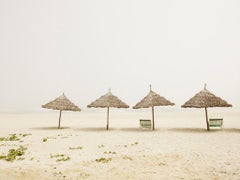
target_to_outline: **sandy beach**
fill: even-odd
[[[53,0],[0,0],[0,171],[0,180],[156,180],[240,180],[240,25],[240,0],[208,0],[202,1],[182,0],[161,1],[131,0],[120,1],[104,0],[79,1]],[[154,130],[140,128],[140,119],[147,119],[149,124]],[[213,128],[209,125],[220,126],[223,118],[223,128]]]
[[[224,119],[224,128],[221,130],[216,129],[207,133],[204,118],[204,112],[200,110],[194,110],[187,112],[177,112],[173,113],[156,111],[156,131],[144,130],[139,129],[139,118],[150,118],[150,113],[138,111],[133,113],[125,113],[116,111],[112,111],[110,118],[110,131],[105,131],[106,119],[106,114],[104,110],[100,110],[96,113],[63,113],[62,120],[62,129],[57,129],[58,114],[56,110],[51,113],[29,114],[1,114],[0,123],[0,156],[7,156],[9,149],[17,149],[21,146],[25,148],[23,155],[17,156],[15,160],[9,161],[2,159],[0,161],[0,179],[240,179],[240,155],[239,151],[240,147],[240,125],[239,120],[240,116],[240,112],[231,112],[221,113],[221,111],[211,111],[212,116],[220,114]],[[15,138],[10,140],[14,133]]]

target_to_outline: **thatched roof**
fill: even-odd
[[[121,108],[129,108],[129,106],[125,103],[122,101],[117,97],[112,94],[110,90],[108,90],[110,91],[106,94],[102,96],[87,106],[89,108],[94,107],[98,108],[96,107],[104,108],[108,107]]]
[[[152,90],[150,85],[150,91],[147,95],[146,97],[145,97],[133,107],[133,109],[146,108],[157,106],[161,106],[176,105],[165,98],[161,96],[153,91]]]
[[[62,95],[54,100],[44,105],[42,105],[42,108],[57,110],[68,111],[81,111],[81,109],[77,106],[75,105],[68,99],[67,98],[64,94],[63,92],[63,95]]]
[[[196,108],[219,107],[232,107],[232,105],[227,103],[227,102],[219,97],[216,96],[210,92],[206,89],[206,84],[203,90],[198,93],[183,105],[180,107],[187,108]]]

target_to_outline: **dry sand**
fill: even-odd
[[[0,115],[0,137],[7,137],[14,133],[23,141],[0,141],[0,155],[7,154],[9,149],[15,149],[22,145],[28,148],[23,156],[24,160],[16,160],[12,162],[8,162],[4,160],[0,160],[0,179],[115,179],[212,179],[240,179],[240,113],[236,112],[220,113],[224,120],[224,130],[205,131],[204,111],[179,112],[175,113],[165,112],[161,114],[157,111],[156,116],[156,130],[152,131],[139,129],[139,118],[146,118],[152,115],[138,111],[134,113],[116,113],[114,110],[110,116],[110,131],[105,131],[105,119],[106,113],[103,111],[95,114],[79,113],[63,113],[62,120],[62,129],[56,129],[58,116],[57,112],[37,114],[4,114]],[[62,157],[50,157],[58,154],[64,154],[64,158],[70,157],[68,161],[56,161]],[[220,111],[212,112],[212,115],[216,115]],[[19,134],[31,134],[24,137]],[[47,142],[42,142],[45,137]]]

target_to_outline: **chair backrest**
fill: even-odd
[[[140,119],[140,123],[141,127],[146,127],[150,128],[152,125],[151,120],[147,119]]]
[[[209,119],[209,126],[214,127],[222,127],[223,123],[223,119],[219,119],[221,118],[217,119]]]

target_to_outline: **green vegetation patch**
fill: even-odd
[[[98,148],[102,148],[106,146],[103,145],[98,145]]]
[[[132,146],[140,144],[137,142],[133,142],[135,143],[131,144]]]
[[[70,159],[70,157],[64,154],[50,154],[50,158],[55,158],[56,160],[56,162],[65,161],[69,161]]]
[[[9,134],[9,136],[7,137],[0,137],[0,141],[20,141],[21,139],[19,137],[18,138],[16,134]]]
[[[42,142],[46,142],[50,139],[58,139],[55,137],[46,137],[42,139]]]
[[[66,155],[62,154],[50,154],[50,158],[54,158],[63,157]]]
[[[77,147],[69,147],[70,150],[79,150],[84,148],[80,146],[79,146]]]
[[[126,160],[133,160],[132,157],[128,156],[123,156],[123,159]]]
[[[116,152],[112,151],[105,151],[104,154],[116,154]]]
[[[32,135],[33,134],[18,134],[23,137],[24,137]]]
[[[70,157],[68,155],[67,157],[63,157],[56,160],[56,162],[65,161],[69,161],[70,159]]]
[[[7,137],[0,137],[0,141],[16,141],[23,142],[23,140],[19,137],[18,136],[24,137],[32,135],[33,134],[21,134],[21,133],[17,135],[16,133],[12,134],[8,134],[10,135]]]
[[[111,159],[113,158],[105,158],[101,157],[101,158],[95,160],[96,162],[107,163],[113,160]]]
[[[15,160],[16,160],[17,157],[19,158],[17,160],[22,160],[25,158],[20,157],[24,155],[26,150],[27,150],[27,148],[23,146],[19,146],[19,148],[17,149],[11,149],[9,150],[7,155],[2,155],[1,154],[0,159],[3,159],[7,161],[11,161],[11,162]]]

